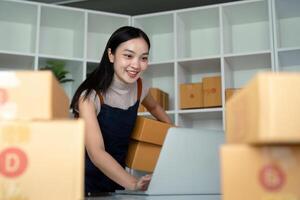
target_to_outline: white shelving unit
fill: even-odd
[[[35,53],[37,25],[38,13],[38,6],[35,4],[29,4],[31,3],[25,4],[17,2],[0,1],[0,24],[1,28],[0,33],[1,40],[0,41],[0,51],[6,53],[4,52],[8,52],[14,54],[21,54],[34,55]]]
[[[122,26],[129,25],[130,21],[130,18],[125,16],[123,18],[119,15],[109,15],[102,13],[89,11],[88,15],[87,38],[87,60],[90,62],[99,62],[103,54],[103,52],[105,48],[106,43],[108,40],[111,34],[118,28]]]
[[[299,38],[300,30],[300,1],[296,0],[274,0],[272,6],[273,4],[273,21],[275,40],[274,39],[275,49],[275,55],[276,69],[279,71],[295,71],[299,72],[300,70],[300,37]]]
[[[53,5],[16,0],[0,0],[0,38],[0,70],[38,70],[45,67],[47,61],[52,60],[64,61],[66,69],[70,72],[67,78],[73,79],[73,82],[64,83],[63,86],[70,99],[71,99],[75,91],[82,81],[86,78],[86,74],[96,67],[103,53],[104,46],[112,32],[121,26],[130,25],[130,16],[113,14],[114,13],[99,12]]]
[[[156,59],[154,55],[151,60],[161,70],[146,77],[150,80],[150,85],[154,87],[158,84],[162,87],[168,83],[163,81],[174,81],[174,88],[168,86],[167,90],[171,95],[170,105],[174,108],[175,124],[184,127],[198,127],[214,129],[224,129],[225,106],[224,105],[226,88],[239,88],[244,86],[257,72],[275,70],[274,61],[272,18],[272,7],[271,0],[251,0],[245,1],[179,10],[136,16],[132,17],[133,25],[141,28],[149,34],[152,44],[154,39],[150,36],[157,36],[156,38],[161,38],[160,44],[165,46],[162,48],[153,48],[152,54],[161,56]],[[221,76],[222,80],[222,97],[223,103],[222,107],[213,108],[182,110],[180,108],[180,95],[179,86],[183,83],[188,83],[201,82],[203,77],[208,77],[210,76]],[[169,53],[165,53],[167,47],[170,51],[175,48],[173,61],[169,62],[172,58]],[[164,39],[162,31],[167,28],[169,32],[168,40]],[[170,69],[166,73],[164,66],[161,62],[167,60]],[[166,74],[166,77],[161,78],[160,72]],[[170,44],[171,38],[175,41]],[[174,73],[171,69],[174,64]]]
[[[189,9],[176,12],[177,38],[176,37],[177,47],[177,59],[196,59],[206,57],[214,57],[220,55],[220,33],[219,10],[219,6],[213,6],[211,7],[206,7],[193,9]]]
[[[98,65],[109,36],[118,27],[131,24],[144,30],[150,38],[151,42],[149,69],[142,76],[150,87],[158,87],[169,94],[169,108],[168,113],[176,125],[187,127],[203,127],[213,129],[224,129],[225,107],[225,88],[241,88],[257,73],[261,71],[300,71],[300,0],[247,0],[223,4],[133,16],[122,15],[36,3],[17,0],[1,0],[0,5],[0,37],[5,39],[0,40],[0,69],[10,70],[27,69],[37,70],[45,66],[47,60],[61,60],[65,62],[71,78],[76,81],[63,85],[70,98],[78,86],[93,69]],[[220,75],[222,79],[222,106],[215,108],[180,110],[179,84],[199,82],[205,77]],[[146,112],[139,115],[151,116]]]

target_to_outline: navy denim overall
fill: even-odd
[[[98,94],[101,104],[101,108],[100,112],[97,117],[99,125],[100,125],[105,147],[105,149],[121,166],[125,168],[125,160],[127,153],[129,142],[130,136],[134,127],[136,120],[137,116],[137,112],[140,100],[142,89],[142,84],[141,79],[138,79],[137,84],[138,84],[137,91],[137,100],[135,104],[130,107],[126,110],[120,108],[112,107],[108,105],[104,104],[103,98],[101,94]],[[93,164],[88,155],[85,151],[85,196],[93,195],[92,196],[105,192],[113,192],[116,190],[125,189],[113,181],[106,176]]]

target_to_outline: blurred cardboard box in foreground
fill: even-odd
[[[63,89],[52,73],[51,71],[2,71],[0,74],[0,119],[8,120],[17,119],[40,119],[47,120],[55,118],[68,118],[69,114],[69,100]]]
[[[74,200],[79,200],[83,199],[84,167],[84,124],[82,120],[66,120],[44,121],[0,121],[0,200],[10,200],[14,199],[23,200],[51,200],[55,199]]]
[[[300,125],[299,121],[300,105],[300,73],[260,73],[253,79],[241,90],[228,101],[226,105],[226,136],[227,142],[232,143],[269,144],[286,143],[284,144],[300,143]]]

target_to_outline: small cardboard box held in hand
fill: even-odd
[[[51,200],[55,199],[74,200],[82,200],[84,195],[83,192],[84,168],[84,124],[82,120],[64,120],[44,121],[0,121],[0,200],[10,200],[14,199],[23,200]]]
[[[148,172],[152,172],[156,164],[160,151],[162,145],[166,136],[168,129],[173,125],[142,117],[138,117],[136,123],[135,127],[132,133],[131,138],[133,139],[130,144],[126,160],[126,164],[129,168]]]
[[[244,144],[231,144],[222,146],[221,151],[222,190],[223,200],[293,200],[300,199],[300,192],[299,188],[300,180],[300,147],[295,145],[293,146],[252,146]]]
[[[259,74],[252,80],[241,90],[228,101],[226,105],[226,134],[227,142],[232,143],[238,143],[243,142],[255,144],[278,143],[300,143],[300,125],[299,121],[300,105],[300,73],[269,73],[263,73]]]
[[[2,71],[0,74],[0,119],[8,120],[17,119],[40,119],[47,120],[55,118],[68,118],[69,114],[69,100],[63,89],[54,76],[51,71],[20,71],[16,72],[12,71]]]

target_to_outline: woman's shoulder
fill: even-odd
[[[81,94],[80,97],[82,100],[83,101],[88,101],[88,102],[93,104],[95,107],[96,112],[98,113],[100,110],[101,105],[100,104],[100,100],[97,92],[93,89],[92,88],[89,92],[89,94],[87,94],[88,90],[84,90]]]

